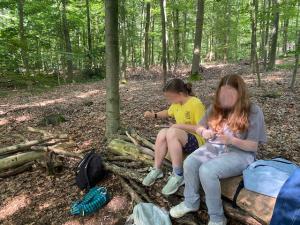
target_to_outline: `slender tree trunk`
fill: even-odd
[[[61,0],[62,4],[62,25],[64,37],[65,42],[65,46],[67,66],[67,80],[72,80],[73,78],[73,65],[72,52],[72,48],[70,39],[68,23],[66,14],[66,10],[67,0]]]
[[[186,36],[187,30],[187,12],[183,12],[183,21],[184,19],[183,25],[182,40],[182,45],[181,43],[182,49],[182,59],[185,64],[187,62],[185,54],[186,54],[186,38],[187,34]]]
[[[160,8],[161,14],[162,32],[162,55],[163,73],[163,85],[167,84],[166,83],[167,77],[167,41],[166,24],[166,0],[160,0]]]
[[[110,137],[115,134],[116,134],[120,127],[120,112],[119,81],[119,54],[118,31],[118,0],[105,0],[105,37],[106,71],[106,137]]]
[[[283,43],[282,50],[284,55],[286,56],[287,52],[287,46],[288,34],[288,30],[289,20],[290,19],[286,18],[283,23]]]
[[[154,42],[155,44],[155,36],[153,35],[155,30],[155,18],[153,14],[152,19],[152,25],[151,32],[152,30],[151,41],[151,65],[155,64],[154,51],[155,47]]]
[[[174,2],[174,7],[176,7],[173,11],[173,19],[174,29],[173,27],[174,33],[174,65],[174,69],[175,71],[178,65],[178,63],[180,52],[180,48],[179,31],[179,12],[178,7]]]
[[[150,2],[147,2],[146,5],[146,16],[145,33],[145,46],[144,50],[145,54],[144,59],[145,69],[148,70],[149,70],[149,36],[150,20],[150,11],[151,7]]]
[[[120,21],[121,30],[120,34],[121,34],[122,55],[121,76],[122,81],[126,81],[127,79],[126,69],[127,67],[127,36],[126,17],[126,9],[125,5],[126,1],[125,0],[121,0],[120,3],[120,11],[121,23]]]
[[[87,25],[87,29],[88,45],[88,68],[91,69],[93,65],[91,64],[93,64],[92,49],[92,41],[91,30],[90,13],[90,0],[86,0],[86,9]]]
[[[28,45],[26,36],[25,32],[24,21],[24,6],[25,0],[19,0],[17,1],[19,20],[19,31],[21,56],[22,58],[23,64],[26,70],[26,73],[29,73],[29,68],[28,49]]]
[[[298,20],[299,16],[300,3],[298,1],[298,8],[296,20],[296,36],[298,40],[296,40],[295,58],[295,66],[294,66],[292,78],[290,87],[293,91],[295,86],[296,81],[297,71],[299,66],[299,62],[300,46],[300,33],[299,24]]]
[[[197,9],[196,28],[194,42],[193,58],[192,63],[191,76],[199,77],[200,75],[200,66],[199,68],[201,54],[201,50],[202,34],[203,28],[204,8],[204,0],[198,0],[197,3]]]
[[[250,57],[253,57],[252,62],[252,68],[253,74],[256,73],[257,75],[258,82],[258,86],[261,86],[261,80],[260,76],[258,59],[257,52],[257,25],[258,7],[258,0],[252,0],[251,9],[251,15],[252,33],[252,45],[251,45],[253,49],[253,56]]]
[[[265,0],[268,2],[267,15],[266,24],[266,28],[264,42],[264,51],[263,56],[264,64],[263,62],[264,66],[264,70],[266,70],[267,66],[267,61],[269,45],[269,35],[270,19],[271,2],[271,0]]]
[[[273,18],[273,26],[271,34],[271,44],[269,54],[268,60],[269,58],[268,66],[268,70],[272,70],[273,69],[275,65],[276,55],[277,43],[278,35],[279,17],[279,9],[278,0],[272,0],[273,6],[272,4]]]
[[[229,54],[229,39],[230,35],[231,19],[231,4],[229,0],[227,0],[226,7],[226,29],[224,45],[224,49],[223,62],[226,63],[228,62]]]

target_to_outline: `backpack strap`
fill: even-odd
[[[90,162],[93,157],[95,150],[92,150],[90,155],[87,160],[84,166],[84,175],[87,182],[87,191],[91,190],[90,189],[90,183],[88,175],[88,166]]]
[[[234,195],[232,204],[233,208],[237,208],[238,207],[237,205],[237,201],[236,203],[239,194],[242,189],[244,188],[244,184],[243,179],[242,179],[239,184],[236,190],[235,195]]]

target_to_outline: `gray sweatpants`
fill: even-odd
[[[221,195],[220,179],[240,175],[245,168],[251,163],[253,162],[255,157],[253,152],[247,152],[236,148],[228,147],[221,145],[206,143],[187,157],[184,162],[184,176],[185,184],[184,195],[185,199],[184,201],[186,206],[195,210],[199,208],[200,202],[199,188],[201,184],[205,193],[206,204],[207,206],[211,221],[216,222],[221,222],[224,218],[224,214]]]

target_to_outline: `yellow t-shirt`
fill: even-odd
[[[168,115],[171,117],[175,118],[177,124],[197,125],[204,115],[205,113],[205,107],[201,101],[201,100],[196,97],[190,97],[190,98],[186,103],[182,104],[172,104],[168,110]],[[197,138],[199,146],[205,143],[204,139],[197,134],[195,133],[191,133]]]

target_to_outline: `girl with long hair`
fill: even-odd
[[[184,181],[185,179],[184,202],[170,209],[170,213],[172,217],[178,218],[189,212],[196,211],[199,209],[200,200],[199,189],[201,185],[205,193],[205,198],[210,218],[209,225],[225,225],[227,222],[224,214],[221,197],[220,179],[241,175],[243,170],[251,163],[255,160],[256,152],[258,148],[258,144],[266,142],[266,136],[263,113],[260,107],[250,101],[245,83],[239,75],[227,75],[221,79],[217,89],[213,103],[207,110],[197,129],[197,133],[207,140],[206,144],[202,146],[187,157],[184,162]]]

